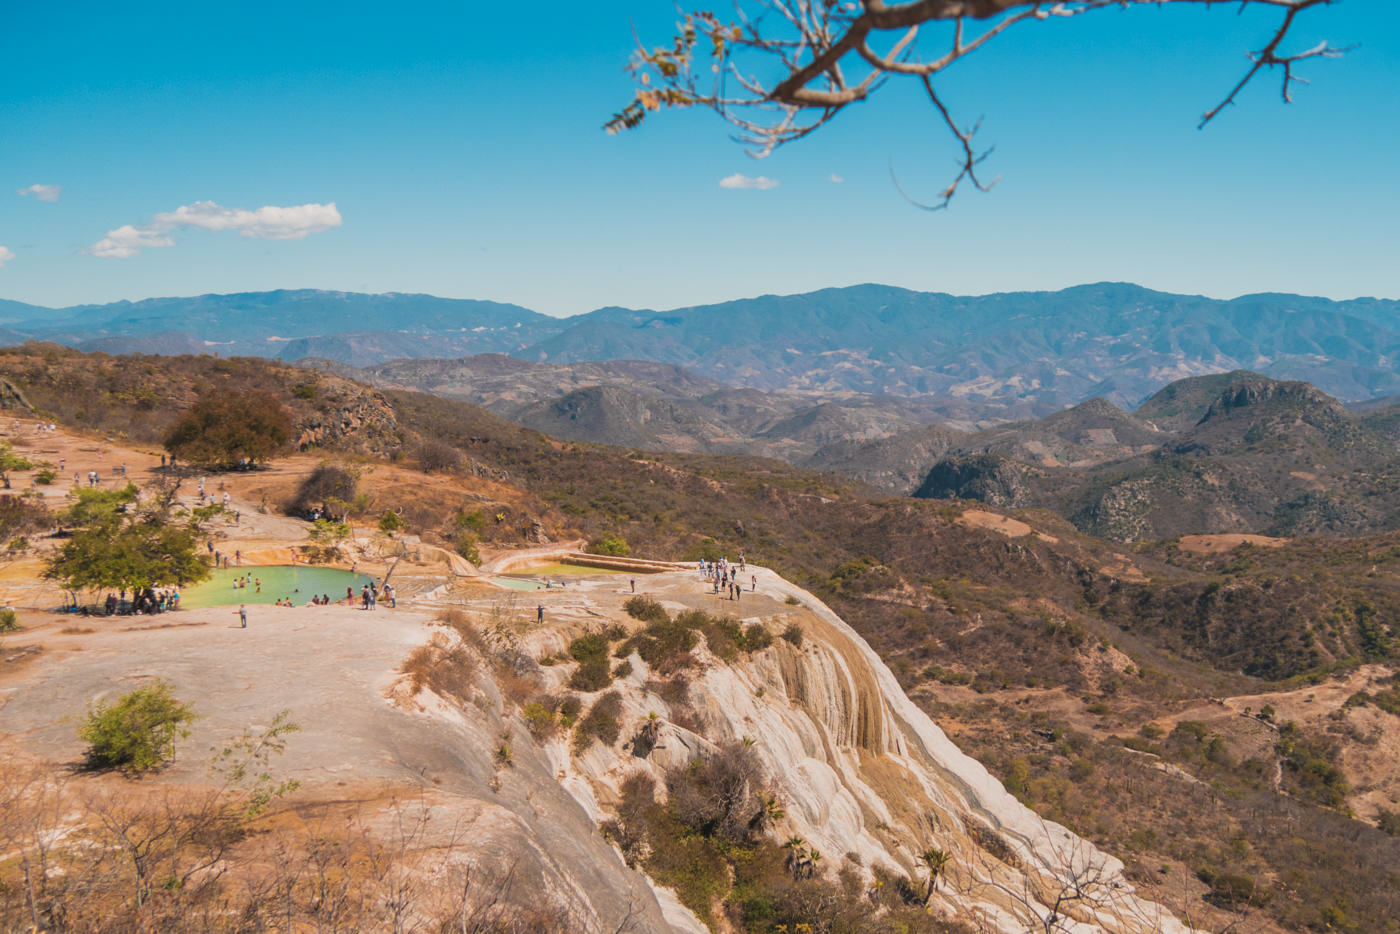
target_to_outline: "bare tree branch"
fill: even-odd
[[[1249,53],[1251,67],[1220,103],[1203,114],[1202,127],[1219,115],[1262,70],[1281,69],[1283,101],[1292,100],[1296,64],[1310,59],[1337,57],[1348,50],[1323,42],[1291,55],[1280,51],[1301,13],[1335,0],[910,0],[893,4],[883,0],[735,0],[735,19],[727,23],[709,11],[686,14],[670,44],[648,49],[640,43],[629,67],[637,82],[634,99],[604,125],[611,133],[639,126],[650,112],[666,107],[704,107],[715,111],[739,131],[737,137],[758,158],[825,125],[847,106],[867,99],[890,77],[913,76],[923,80],[930,101],[962,149],[958,174],[936,203],[918,205],[931,210],[942,209],[965,178],[984,191],[992,186],[978,181],[975,169],[991,150],[975,155],[970,141],[977,128],[960,129],[929,80],[1018,24],[1077,16],[1105,9],[1176,4],[1256,6],[1281,10],[1283,17],[1262,47]],[[927,40],[939,43],[936,56],[922,56],[918,47],[922,32]]]

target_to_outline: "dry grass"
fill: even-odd
[[[409,677],[414,696],[426,688],[441,696],[465,700],[470,697],[478,668],[477,660],[466,647],[442,633],[435,633],[428,644],[419,647],[400,665],[400,671]]]

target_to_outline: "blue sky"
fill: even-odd
[[[1278,14],[1234,5],[1112,11],[1014,30],[943,76],[942,92],[963,121],[985,117],[980,140],[996,146],[987,168],[1002,179],[991,193],[960,192],[948,211],[932,214],[910,207],[890,184],[891,163],[910,194],[931,198],[952,174],[953,144],[914,89],[894,83],[817,134],[755,162],[710,113],[663,113],[635,132],[609,137],[599,127],[628,98],[632,29],[659,44],[676,18],[671,2],[488,4],[464,3],[53,3],[7,0],[0,22],[0,259],[0,297],[51,306],[156,296],[287,288],[417,292],[514,302],[558,316],[610,305],[661,308],[872,281],[953,294],[1051,288],[1104,279],[1224,297],[1255,291],[1400,298],[1400,8],[1383,0],[1344,0],[1300,20],[1296,49],[1321,39],[1358,46],[1341,60],[1305,63],[1294,105],[1281,105],[1275,80],[1266,75],[1214,124],[1198,132],[1197,117],[1229,89]],[[769,190],[720,188],[734,172],[778,180]],[[335,204],[335,214],[303,214],[257,210]]]

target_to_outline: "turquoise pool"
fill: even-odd
[[[361,587],[371,581],[371,576],[340,569],[306,566],[258,566],[215,570],[209,579],[181,591],[181,608],[193,608],[245,604],[274,604],[278,599],[290,598],[297,606],[309,604],[313,595],[328,595],[333,599],[344,599],[347,586],[352,588],[357,598]],[[234,587],[235,580],[248,578],[247,587]],[[260,593],[255,582],[261,582]]]
[[[505,576],[497,576],[490,578],[493,582],[507,589],[522,591],[534,591],[546,589],[543,582],[536,580]]]

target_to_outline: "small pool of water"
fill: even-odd
[[[625,574],[629,572],[623,570],[559,563],[531,565],[519,569],[513,573],[524,575],[547,576],[609,574]]]
[[[507,589],[521,591],[534,591],[546,589],[544,583],[540,581],[515,577],[497,576],[490,578],[492,582]]]
[[[306,566],[258,566],[215,570],[207,580],[181,591],[181,607],[186,609],[243,604],[271,604],[288,597],[297,606],[309,604],[313,595],[327,595],[333,600],[344,599],[347,586],[352,588],[357,599],[361,587],[371,581],[371,576],[340,569]],[[245,579],[246,586],[236,587],[234,582]]]

